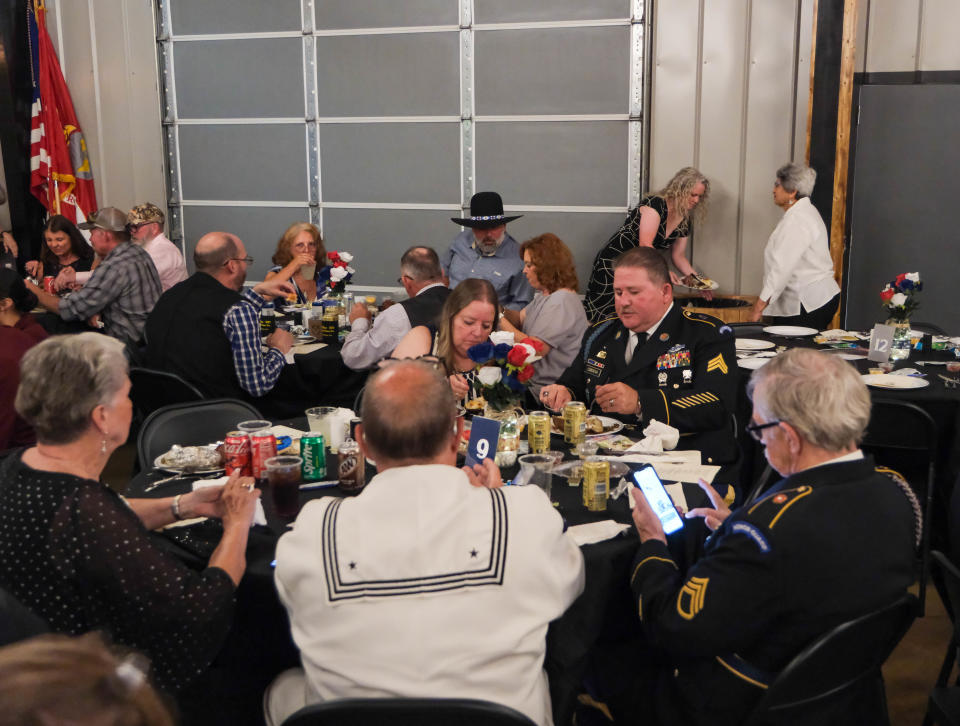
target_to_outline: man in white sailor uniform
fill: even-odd
[[[275,584],[288,613],[304,668],[282,673],[264,696],[268,723],[279,725],[286,716],[308,703],[348,697],[462,697],[489,700],[514,708],[542,726],[552,724],[548,684],[543,665],[548,624],[563,613],[584,588],[584,563],[579,547],[563,531],[563,521],[541,489],[533,486],[500,488],[499,472],[491,463],[479,474],[454,468],[462,426],[448,381],[429,363],[399,360],[374,374],[365,388],[358,436],[366,456],[375,461],[378,473],[357,497],[338,499],[329,496],[306,504],[291,531],[280,538],[276,552]]]
[[[733,329],[711,316],[687,311],[674,303],[668,269],[661,255],[651,248],[639,247],[628,251],[614,261],[614,288],[616,317],[599,322],[586,331],[580,353],[555,384],[541,389],[542,404],[557,411],[570,400],[584,401],[593,413],[600,413],[643,426],[653,418],[680,430],[679,448],[701,450],[704,463],[723,464],[738,459],[731,414],[735,410],[737,375]]]
[[[656,716],[643,723],[723,726],[743,723],[776,674],[811,641],[841,623],[895,602],[913,582],[915,555],[922,529],[921,509],[911,489],[895,472],[876,468],[858,447],[870,417],[870,396],[857,371],[843,360],[809,349],[793,349],[754,372],[748,388],[754,404],[750,433],[763,444],[769,464],[785,477],[760,499],[731,512],[709,485],[701,483],[716,509],[693,509],[687,517],[703,516],[712,533],[699,560],[683,574],[673,560],[657,517],[642,496],[636,496],[633,517],[642,543],[634,560],[631,583],[643,628],[650,641],[667,653],[670,662],[661,671],[656,695],[642,703],[645,712],[656,710]],[[796,719],[777,718],[780,724],[873,724],[889,722],[885,713],[877,713],[879,682],[869,679],[843,703],[831,703],[828,710],[799,714]]]

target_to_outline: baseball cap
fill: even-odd
[[[96,211],[89,217],[87,221],[77,225],[78,229],[89,230],[97,228],[115,232],[122,232],[126,230],[127,216],[124,212],[114,207],[106,207]]]
[[[162,226],[166,218],[163,212],[157,205],[150,203],[145,203],[134,206],[127,215],[127,224],[132,225],[138,225],[156,222]]]

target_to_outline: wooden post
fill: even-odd
[[[830,235],[830,249],[837,282],[843,288],[843,258],[845,246],[844,234],[846,225],[848,166],[850,150],[850,131],[852,115],[853,78],[854,74],[856,43],[857,0],[845,0],[844,5],[840,75],[836,137],[835,163],[833,181],[833,193]],[[840,319],[839,308],[832,321],[832,327],[838,327]]]

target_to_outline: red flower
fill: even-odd
[[[902,285],[903,282],[906,278],[906,273],[902,273],[898,275],[897,275],[895,279],[895,283],[898,288]]]
[[[531,338],[527,337],[520,341],[522,345],[523,344],[527,344],[532,346],[535,350],[538,355],[542,354],[544,350],[544,345],[541,341]]]
[[[339,253],[335,251],[329,251],[331,252],[327,252],[327,258],[331,260],[332,261],[337,262],[340,260]]]
[[[516,376],[517,380],[521,383],[525,383],[532,378],[534,373],[534,369],[533,365],[529,365],[517,372]]]
[[[887,303],[894,295],[896,291],[892,288],[888,288],[880,292],[880,297],[882,302]]]
[[[523,365],[528,355],[528,351],[523,347],[518,345],[511,348],[506,359],[509,364],[518,367]]]

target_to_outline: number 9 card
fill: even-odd
[[[474,415],[471,426],[471,431],[466,454],[465,464],[470,467],[482,462],[486,458],[494,459],[499,439],[500,422],[495,420]]]

